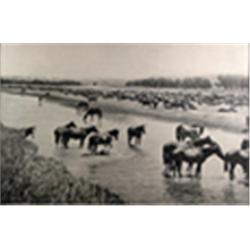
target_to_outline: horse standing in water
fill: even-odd
[[[89,107],[89,103],[86,101],[81,101],[77,103],[76,108],[77,113],[79,113],[79,114],[83,111],[87,110]]]
[[[189,176],[191,176],[190,172],[192,169],[193,164],[197,164],[196,173],[196,177],[200,177],[202,166],[203,164],[211,155],[216,154],[220,158],[224,160],[224,156],[221,149],[217,143],[215,142],[208,136],[204,138],[197,140],[193,142],[191,141],[179,144],[181,143],[176,143],[178,142],[168,143],[163,146],[163,160],[165,167],[164,175],[167,177],[171,177],[171,171],[175,175],[177,170],[179,177],[183,177],[181,172],[183,161],[188,163]]]
[[[54,131],[55,144],[58,145],[60,141],[62,138],[63,133],[68,130],[72,128],[76,128],[78,126],[72,121],[67,124],[63,126],[57,127]],[[61,140],[61,142],[63,141]]]
[[[128,141],[128,145],[131,147],[142,143],[141,142],[142,135],[146,133],[145,126],[146,125],[139,125],[141,126],[133,127],[129,127],[127,131]],[[135,140],[134,144],[132,144],[132,141],[134,138]]]
[[[234,180],[235,176],[234,171],[237,165],[241,165],[242,168],[244,173],[247,180],[249,179],[249,141],[248,139],[244,139],[241,144],[241,145],[240,149],[232,151],[226,153],[225,157],[224,170],[225,172],[229,172],[229,176],[230,180]]]
[[[96,108],[92,107],[94,108],[89,108],[85,114],[83,118],[83,120],[86,124],[88,117],[92,117],[91,118],[92,121],[95,115],[100,121],[102,119],[103,115],[103,113],[101,109],[100,108]]]
[[[224,170],[225,172],[229,172],[229,176],[230,180],[234,180],[235,178],[235,174],[234,172],[237,165],[240,165],[242,168],[244,173],[247,180],[249,179],[249,149],[245,149],[247,150],[237,150],[226,153],[225,158]]]
[[[50,96],[50,94],[51,93],[47,92],[46,93],[38,95],[38,106],[42,106],[43,99]]]
[[[23,129],[24,130],[24,134],[25,138],[29,137],[31,135],[33,139],[35,137],[34,132],[36,128],[35,126],[33,126]]]
[[[177,141],[182,141],[186,139],[186,138],[190,138],[191,140],[195,140],[199,138],[203,133],[204,131],[204,127],[196,124],[189,125],[185,125],[181,124],[182,125],[177,126],[176,131],[176,137]]]
[[[119,131],[118,129],[114,129],[112,130],[105,132],[107,133],[100,134],[98,133],[91,136],[90,136],[88,144],[88,150],[95,154],[97,151],[99,145],[103,145],[105,147],[109,146],[110,148],[112,147],[112,143],[114,139],[117,140],[119,139]]]
[[[64,148],[68,148],[68,144],[70,140],[71,139],[78,140],[80,141],[79,146],[79,148],[82,148],[84,144],[84,142],[87,136],[92,133],[98,133],[98,129],[94,126],[91,126],[86,128],[82,127],[78,128],[74,128],[66,129],[62,134],[62,143],[64,147]]]

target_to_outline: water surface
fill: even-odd
[[[39,107],[37,98],[20,96],[1,93],[1,119],[5,125],[16,127],[23,127],[33,125],[37,125],[36,136],[33,140],[39,147],[40,154],[47,156],[52,156],[62,161],[68,168],[70,172],[76,176],[82,176],[94,182],[107,187],[119,194],[126,200],[132,203],[155,204],[229,204],[244,204],[248,203],[248,188],[242,184],[243,174],[239,166],[236,171],[237,179],[232,182],[228,180],[228,176],[223,173],[223,162],[215,156],[209,158],[203,167],[202,180],[185,178],[168,180],[162,176],[163,167],[161,155],[162,145],[167,142],[174,140],[174,133],[177,123],[160,121],[145,117],[140,117],[129,114],[114,114],[110,115],[104,112],[104,118],[101,125],[99,123],[99,129],[103,131],[113,128],[118,128],[121,132],[119,141],[115,143],[114,147],[109,156],[89,156],[86,151],[78,148],[78,143],[72,141],[68,150],[55,147],[53,135],[53,131],[57,126],[65,124],[70,121],[74,121],[80,126],[84,126],[81,117],[72,109],[53,103],[45,102]],[[239,147],[244,135],[223,131],[219,129],[207,129],[206,133],[211,135],[215,140],[219,142],[224,151]],[[126,133],[127,127],[133,125],[142,124],[146,125],[147,133],[143,140],[141,148],[136,149],[132,149],[127,146]],[[185,165],[183,169],[185,171]]]

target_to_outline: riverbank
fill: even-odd
[[[30,141],[24,138],[23,130],[5,127],[3,124],[0,124],[0,132],[1,136],[0,140],[1,150],[1,203],[4,204],[86,204],[123,204],[125,203],[122,198],[107,189],[95,184],[89,182],[82,178],[76,178],[69,172],[63,163],[51,157],[47,158],[39,155],[37,145]]]
[[[246,130],[246,117],[248,114],[248,112],[242,113],[241,112],[235,113],[223,113],[217,112],[211,107],[203,107],[198,110],[194,110],[186,111],[173,109],[171,110],[167,110],[163,108],[151,109],[147,107],[143,107],[137,103],[129,101],[121,100],[106,100],[99,98],[97,105],[103,109],[104,113],[113,114],[129,114],[144,117],[161,120],[162,121],[170,122],[187,123],[187,124],[198,123],[203,125],[209,128],[218,128],[227,131],[235,133],[242,133],[242,131]],[[83,98],[72,95],[66,95],[58,93],[49,93],[51,94],[43,98],[48,101],[55,102],[65,106],[71,107],[75,107],[77,103],[83,99]],[[37,96],[42,94],[42,91],[30,91],[22,95]],[[14,90],[2,89],[8,93],[21,95]]]

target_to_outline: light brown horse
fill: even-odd
[[[187,138],[189,138],[194,141],[195,140],[199,138],[203,133],[204,131],[204,127],[200,125],[194,124],[190,125],[186,125],[182,124],[178,126],[177,125],[176,132],[176,137],[177,141],[182,141],[186,139]]]

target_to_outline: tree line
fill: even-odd
[[[232,88],[248,88],[249,84],[249,80],[248,77],[239,76],[219,75],[217,78],[212,80],[208,78],[202,77],[192,77],[181,79],[159,78],[152,78],[142,79],[131,81],[126,82],[126,86],[143,87],[153,87],[166,88],[164,87],[171,88],[197,88],[208,89],[213,87]]]
[[[78,86],[82,84],[78,81],[70,80],[57,80],[39,79],[26,79],[8,78],[3,78],[3,76],[0,80],[1,84],[12,84],[29,85],[51,85],[60,86],[65,85],[70,86],[68,85],[76,86],[76,85]]]

